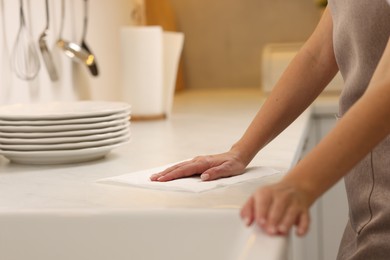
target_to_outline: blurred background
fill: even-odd
[[[126,73],[123,59],[126,46],[121,46],[121,28],[132,26],[159,25],[166,31],[174,31],[183,33],[185,40],[177,75],[176,90],[206,88],[223,88],[262,87],[268,91],[304,41],[308,38],[318,22],[326,4],[326,0],[212,0],[138,0],[88,1],[88,24],[84,25],[84,0],[66,0],[62,9],[60,0],[51,0],[47,1],[50,18],[50,24],[47,36],[47,45],[55,58],[60,80],[55,82],[49,79],[38,45],[38,40],[45,27],[46,20],[45,9],[45,1],[35,1],[23,0],[27,30],[39,56],[41,67],[37,77],[28,81],[18,78],[10,65],[15,60],[14,55],[17,44],[17,35],[20,28],[20,1],[0,0],[1,16],[1,25],[0,58],[2,62],[2,68],[0,84],[0,103],[27,102],[37,102],[53,100],[96,99],[121,100],[123,96],[123,88],[129,88],[123,80]],[[66,57],[56,44],[59,37],[62,22],[64,25],[62,37],[71,42],[80,43],[83,29],[87,30],[86,39],[96,58],[99,69],[99,75],[93,77],[83,65]],[[23,59],[23,50],[15,52]],[[20,48],[26,47],[28,43],[23,41]],[[61,12],[65,8],[65,17],[61,18]],[[136,86],[139,90],[144,87]]]
[[[251,87],[261,85],[261,55],[265,45],[271,43],[288,43],[303,42],[308,38],[318,22],[322,13],[321,3],[310,0],[298,0],[294,1],[286,0],[216,0],[212,1],[202,0],[145,0],[147,5],[159,1],[161,5],[165,1],[172,6],[178,29],[185,33],[186,41],[184,47],[184,67],[185,84],[189,88]]]

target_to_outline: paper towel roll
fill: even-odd
[[[131,104],[132,108],[132,117],[146,117],[164,115],[164,94],[163,61],[163,32],[161,27],[157,26],[137,26],[135,27],[125,27],[121,29],[122,66],[122,76],[123,100]]]
[[[172,109],[177,75],[180,58],[183,47],[184,39],[184,34],[177,32],[163,32],[164,55],[164,59],[163,63],[164,69],[164,88],[165,98],[164,105],[165,111],[166,116],[170,116]]]
[[[163,32],[161,26],[137,26],[135,27],[124,27],[121,32],[122,42],[122,74],[123,100],[132,105],[132,118],[145,118],[149,119],[165,117],[171,114],[177,74],[180,57],[183,48],[184,38],[184,34],[177,32]]]

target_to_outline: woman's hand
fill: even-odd
[[[242,162],[237,154],[231,151],[224,153],[215,155],[203,156],[199,156],[189,161],[186,161],[170,167],[162,172],[154,174],[149,178],[153,181],[158,181],[163,182],[185,177],[188,177],[193,175],[200,174],[202,180],[207,181],[214,180],[219,178],[232,176],[241,174],[245,171],[246,164]]]
[[[248,226],[254,223],[258,225],[270,235],[287,235],[294,224],[297,228],[297,235],[302,236],[308,231],[309,223],[309,208],[311,203],[308,194],[296,185],[282,180],[281,182],[260,188],[250,197],[241,210],[241,217]]]

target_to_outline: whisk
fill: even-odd
[[[23,0],[20,0],[20,26],[15,43],[13,48],[12,55],[12,67],[14,71],[18,78],[25,80],[30,80],[34,79],[37,75],[40,69],[40,65],[39,56],[33,40],[27,27],[26,24],[23,7]]]

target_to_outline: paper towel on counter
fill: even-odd
[[[139,171],[126,174],[110,178],[101,179],[97,181],[99,182],[110,184],[128,185],[138,187],[153,189],[173,191],[196,192],[202,192],[235,184],[245,182],[256,179],[275,174],[280,173],[280,171],[265,167],[249,167],[244,174],[211,181],[202,181],[199,176],[195,176],[166,182],[153,182],[149,179],[151,175],[162,171],[176,163],[155,168]]]

